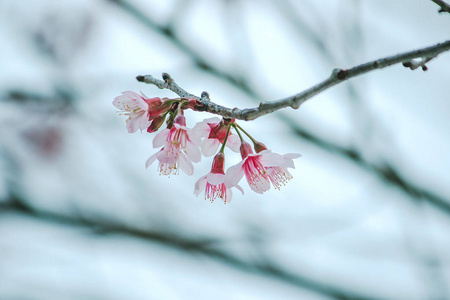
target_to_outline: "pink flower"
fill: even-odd
[[[143,130],[147,128],[150,124],[148,116],[149,104],[145,101],[143,96],[131,91],[127,91],[122,93],[123,95],[116,97],[113,102],[114,106],[124,112],[123,114],[128,116],[128,119],[126,121],[126,126],[129,133],[133,133],[137,131],[137,129]]]
[[[199,162],[201,159],[201,154],[199,148],[201,141],[200,137],[193,133],[186,126],[185,116],[181,115],[176,117],[173,125],[171,129],[165,129],[156,135],[153,141],[153,147],[155,148],[163,146],[161,150],[150,157],[145,164],[147,169],[156,159],[160,162],[158,168],[161,175],[179,174],[180,167],[187,175],[192,175],[194,168],[192,162]]]
[[[254,191],[261,194],[270,189],[270,183],[272,183],[278,190],[281,184],[284,184],[292,178],[292,175],[285,169],[288,167],[294,167],[292,159],[301,156],[298,154],[290,154],[282,155],[274,153],[269,150],[263,150],[260,152],[255,154],[252,150],[250,144],[243,142],[240,149],[243,160],[235,166],[230,167],[227,171],[225,183],[232,186],[237,184],[245,174],[249,187]]]
[[[205,120],[196,124],[193,129],[198,135],[205,138],[203,141],[201,149],[204,156],[208,157],[216,153],[220,145],[224,142],[228,128],[228,124],[225,124],[224,121],[216,117],[205,119]],[[240,140],[238,136],[230,133],[227,140],[226,145],[228,147],[235,152],[239,152]]]
[[[212,203],[216,198],[221,198],[225,203],[229,203],[232,198],[232,186],[225,184],[224,161],[224,153],[218,153],[214,158],[211,170],[209,173],[202,177],[196,182],[195,187],[194,193],[197,197],[201,192],[201,191],[205,190],[205,199],[209,199]],[[236,184],[234,187],[238,188],[243,194],[244,192],[240,186]]]
[[[153,98],[149,98],[144,94],[140,95],[131,91],[126,91],[114,99],[113,104],[116,108],[120,109],[124,115],[127,115],[126,126],[129,133],[133,133],[140,129],[141,131],[147,129],[150,125],[152,120],[153,120],[159,116],[165,114],[169,109],[173,102],[169,99],[166,98],[162,99],[157,97]]]
[[[287,182],[293,178],[293,177],[286,168],[296,168],[292,160],[302,156],[301,154],[295,153],[290,153],[282,155],[283,159],[283,163],[279,166],[269,167],[266,168],[268,175],[268,177],[272,184],[276,189],[280,190],[281,185],[285,186]]]

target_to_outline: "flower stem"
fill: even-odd
[[[238,129],[245,133],[252,142],[255,143],[257,142],[252,136],[239,125],[237,123],[233,123],[238,127],[235,129],[240,128]],[[241,139],[242,142],[243,140],[240,134],[239,135]]]
[[[238,124],[234,123],[232,125],[237,133],[240,139],[241,143],[245,142],[244,141],[244,140],[239,130],[236,125]]]
[[[228,127],[226,135],[224,141],[220,150],[220,153],[223,153],[224,151],[225,146],[229,135],[230,134],[230,130],[232,125],[230,125],[232,124],[228,125]]]

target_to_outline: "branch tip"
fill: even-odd
[[[137,81],[142,82],[146,81],[145,80],[145,77],[143,75],[140,75],[136,76]]]
[[[410,62],[403,62],[402,65],[407,68],[411,68],[412,67],[412,63]]]
[[[168,83],[171,81],[172,81],[172,80],[171,76],[167,73],[163,72],[165,73],[162,73],[162,77],[165,82]]]

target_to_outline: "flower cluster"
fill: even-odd
[[[133,133],[139,130],[151,133],[158,131],[165,122],[167,126],[155,135],[153,142],[153,148],[161,148],[146,161],[146,169],[157,160],[160,175],[178,175],[180,169],[189,176],[194,174],[194,163],[201,162],[202,153],[206,158],[214,155],[211,171],[196,182],[194,192],[197,196],[204,191],[205,198],[212,202],[219,197],[226,203],[231,201],[233,188],[237,189],[243,194],[243,190],[239,183],[245,174],[249,187],[254,191],[261,194],[269,190],[271,186],[277,189],[286,184],[292,177],[287,168],[294,168],[293,159],[300,157],[300,154],[291,153],[283,155],[271,152],[263,143],[257,141],[232,119],[210,118],[198,123],[191,129],[186,126],[186,118],[183,110],[190,109],[196,110],[197,104],[196,98],[150,98],[142,93],[138,94],[128,90],[114,99],[113,105],[120,110],[120,113],[127,116],[126,127],[129,133]],[[225,146],[235,152],[240,152],[242,159],[238,164],[229,167],[225,173]],[[242,132],[253,142],[253,147],[243,139]],[[232,127],[236,134],[231,132]]]

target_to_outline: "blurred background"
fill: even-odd
[[[254,194],[243,180],[245,196],[235,193],[232,203],[210,202],[193,195],[195,181],[210,170],[212,158],[203,158],[192,176],[159,176],[155,164],[145,170],[145,160],[157,150],[152,148],[153,135],[143,133],[127,134],[124,116],[119,116],[111,103],[123,90],[142,91],[149,96],[174,97],[174,93],[135,81],[136,75],[169,73],[185,90],[198,95],[207,90],[214,102],[230,107],[255,107],[260,101],[280,99],[301,91],[327,78],[334,68],[348,68],[372,60],[449,40],[450,14],[437,14],[439,7],[430,0],[393,1],[387,0],[304,1],[284,0],[214,0],[147,1],[141,0],[23,1],[1,0],[0,11],[0,299],[446,299],[450,299],[450,97],[448,91],[450,72],[450,53],[444,53],[428,64],[429,71],[412,71],[399,65],[369,73],[339,85],[304,103],[298,110],[286,109],[240,125],[277,153],[301,152],[291,181],[280,191],[272,190],[262,195]],[[187,111],[188,127],[213,115]],[[227,153],[227,167],[239,161],[239,154]]]

